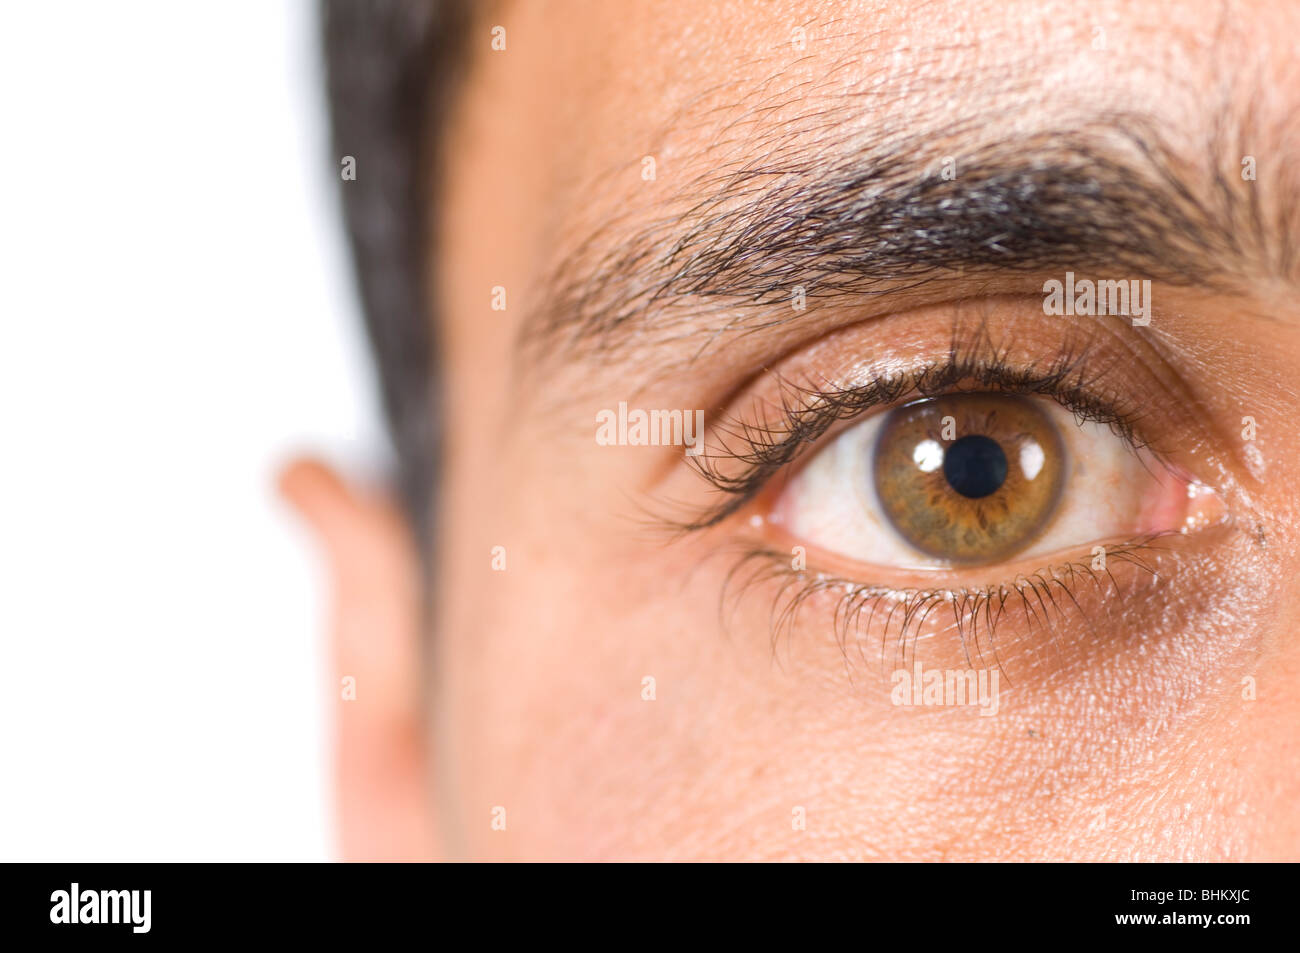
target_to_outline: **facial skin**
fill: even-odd
[[[781,3],[506,3],[470,34],[477,48],[446,147],[438,261],[446,433],[430,622],[423,623],[410,533],[389,503],[307,463],[286,473],[285,490],[320,533],[335,576],[337,674],[356,677],[357,697],[339,707],[342,846],[348,858],[1034,860],[1295,860],[1300,854],[1296,726],[1300,711],[1300,492],[1289,470],[1300,454],[1300,351],[1297,80],[1291,46],[1300,18],[1284,5],[1177,3]],[[663,528],[720,502],[678,447],[604,446],[595,439],[597,412],[618,407],[704,409],[707,423],[773,423],[783,380],[822,385],[947,358],[955,334],[981,330],[1010,362],[1042,368],[1070,341],[1090,341],[1087,380],[1126,406],[1181,480],[1214,488],[1207,527],[1165,539],[1137,565],[1112,557],[1110,575],[1011,605],[983,644],[962,643],[952,608],[937,609],[909,635],[877,617],[845,631],[829,591],[807,598],[793,623],[773,626],[799,582],[737,566],[756,547],[788,556],[802,544],[812,576],[911,591],[981,588],[1123,550],[1123,533],[1071,536],[1057,552],[950,570],[889,565],[879,553],[830,552],[773,524],[773,505],[792,472],[885,405],[832,426],[759,493],[710,527],[677,534]],[[887,178],[898,195],[954,156],[958,189],[1017,159],[1025,176],[1046,162],[1103,179],[1111,197],[1158,166],[1183,182],[1201,230],[1143,229],[1154,203],[1131,203],[1080,242],[1059,241],[1014,269],[932,249],[944,273],[909,279],[900,265],[849,280],[842,253],[823,268],[811,238],[765,245],[744,227],[784,200],[804,210],[819,181],[881,162],[890,147],[903,158]],[[1151,322],[1043,314],[1043,281],[1065,274],[1153,279]],[[894,705],[890,673],[917,661],[927,669],[1000,671],[999,707]],[[1133,489],[1125,480],[1099,497],[1086,469],[1063,493],[1111,503]],[[1162,147],[1156,164],[1122,134],[1139,127]],[[1159,237],[1170,237],[1177,268],[1144,259]],[[689,279],[720,263],[729,266],[707,293]],[[803,311],[791,307],[791,286],[814,288]],[[1154,509],[1179,527],[1185,502]],[[505,25],[507,50],[492,51],[490,28]],[[494,287],[506,288],[506,310],[491,308]],[[1241,178],[1245,155],[1255,157],[1256,179]],[[729,438],[710,435],[711,460]],[[1007,247],[1027,239],[1008,225]]]

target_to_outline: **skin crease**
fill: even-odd
[[[466,859],[1264,860],[1300,858],[1300,779],[1295,725],[1300,714],[1300,495],[1289,468],[1300,455],[1300,316],[1290,284],[1262,272],[1242,294],[1217,295],[1157,285],[1151,335],[1205,437],[1179,449],[1230,484],[1231,525],[1159,556],[1160,580],[1120,568],[1118,590],[1080,589],[1090,621],[1068,610],[1048,632],[1011,621],[996,633],[1006,675],[996,718],[966,707],[895,708],[877,630],[847,648],[838,643],[827,606],[809,605],[795,629],[772,641],[773,589],[727,601],[721,594],[745,517],[668,545],[641,522],[646,494],[680,477],[680,450],[596,445],[595,411],[614,407],[715,408],[757,372],[840,330],[839,349],[867,352],[911,298],[815,308],[776,334],[670,344],[652,329],[598,359],[548,357],[521,368],[515,342],[558,259],[609,218],[647,219],[684,201],[702,162],[742,161],[769,127],[798,114],[807,83],[871,90],[842,122],[860,129],[993,111],[1006,137],[1045,114],[1071,115],[1076,106],[1150,108],[1188,154],[1204,153],[1209,100],[1226,99],[1224,65],[1247,63],[1264,82],[1252,99],[1261,169],[1296,161],[1283,133],[1300,85],[1286,81],[1297,15],[1265,1],[1207,9],[1206,3],[1126,2],[1088,5],[1025,3],[506,4],[490,17],[507,28],[508,51],[493,53],[486,21],[470,37],[481,45],[451,133],[438,233],[447,445],[431,632],[421,631],[410,537],[388,504],[305,462],[286,472],[283,489],[317,530],[336,580],[337,674],[357,676],[357,701],[338,705],[341,845],[345,857]],[[960,640],[938,620],[914,648],[926,667],[963,666]],[[1250,465],[1240,434],[1242,416],[1253,416],[1262,468]],[[641,156],[657,156],[656,181],[640,179]],[[491,288],[507,287],[507,311],[490,310]],[[807,28],[807,49],[789,49],[793,26]],[[505,546],[506,571],[492,571],[491,548]],[[1092,49],[1097,24],[1106,30],[1108,53]],[[643,677],[655,678],[656,700],[642,700]]]

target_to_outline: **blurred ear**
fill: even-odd
[[[342,852],[345,860],[432,860],[436,842],[432,800],[427,785],[429,752],[426,746],[421,688],[421,624],[418,562],[408,529],[396,506],[386,496],[349,487],[339,475],[320,462],[301,460],[289,465],[280,477],[281,491],[314,531],[330,568],[334,589],[332,631],[337,737],[336,774]]]

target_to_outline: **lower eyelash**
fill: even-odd
[[[1089,558],[1050,566],[1029,575],[1021,574],[1009,583],[976,588],[899,588],[857,583],[827,574],[792,569],[790,554],[759,546],[746,551],[725,577],[720,605],[723,625],[727,625],[725,606],[730,599],[740,602],[751,589],[780,579],[770,613],[770,634],[774,658],[782,637],[789,637],[805,604],[819,594],[840,592],[832,616],[836,640],[847,663],[850,645],[869,632],[878,614],[884,612],[879,638],[883,665],[892,630],[897,667],[905,667],[916,652],[916,643],[933,611],[950,612],[954,627],[968,665],[992,661],[997,667],[996,631],[1009,612],[1023,618],[1029,628],[1041,627],[1056,644],[1051,622],[1065,620],[1067,611],[1078,614],[1091,629],[1094,623],[1074,594],[1089,582],[1101,592],[1123,597],[1124,587],[1111,571],[1111,561],[1127,562],[1155,579],[1156,569],[1143,557],[1166,548],[1158,545],[1159,539],[1180,534],[1176,530],[1141,537],[1106,549],[1107,566],[1098,571]]]

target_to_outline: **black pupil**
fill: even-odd
[[[1006,480],[1008,467],[1005,453],[996,441],[983,435],[970,435],[958,439],[947,448],[943,462],[943,472],[950,486],[958,493],[968,498],[982,498],[996,492]]]

